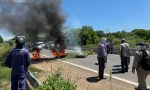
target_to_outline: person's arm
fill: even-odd
[[[138,66],[140,59],[141,55],[140,57],[140,52],[138,51],[136,51],[133,62],[132,68],[132,72],[134,75],[135,71],[135,70]]]
[[[26,66],[29,66],[30,64],[30,56],[28,51],[27,50],[25,54],[26,60]]]
[[[119,55],[123,54],[121,53],[122,51],[122,46],[120,44],[119,49]]]
[[[7,56],[4,62],[5,66],[11,68],[11,62],[12,64],[11,60],[12,56],[11,58],[12,50]]]

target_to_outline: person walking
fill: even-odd
[[[21,37],[17,36],[19,37],[16,37],[15,44],[16,42],[16,47],[10,51],[10,52],[7,56],[5,60],[5,62],[4,62],[7,67],[12,68],[11,75],[11,90],[26,90],[26,76],[28,69],[29,64],[30,66],[30,57],[28,52],[27,49],[23,48],[23,47],[25,43],[25,38]]]
[[[107,45],[106,38],[104,37],[100,40],[102,41],[98,44],[97,57],[99,67],[99,71],[98,75],[99,79],[104,79],[104,73],[105,65],[107,62]]]
[[[132,68],[132,72],[134,75],[135,71],[136,68],[137,73],[138,83],[138,87],[134,88],[137,90],[148,90],[146,84],[146,79],[148,75],[149,73],[150,75],[150,53],[146,48],[146,44],[142,42],[138,44],[137,45],[137,50],[134,57]],[[144,64],[144,63],[142,62],[147,60],[143,57],[149,57],[149,63],[148,62]],[[149,66],[147,65],[149,64]]]
[[[130,52],[129,43],[127,43],[125,39],[123,39],[121,40],[120,49],[119,48],[120,52],[121,64],[121,71],[122,73],[127,72],[128,72],[129,67],[128,66],[130,62]]]

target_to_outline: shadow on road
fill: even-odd
[[[112,67],[121,67],[121,65],[115,65]]]
[[[114,65],[112,70],[112,74],[118,74],[122,73],[121,70],[121,65]]]
[[[94,77],[89,77],[85,80],[89,81],[87,82],[91,82],[95,83],[101,80],[102,79],[100,79],[96,76]]]

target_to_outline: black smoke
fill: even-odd
[[[36,41],[39,36],[42,35],[45,37],[47,36],[49,37],[53,37],[53,38],[57,44],[59,44],[65,46],[65,38],[64,34],[62,30],[63,25],[65,21],[65,17],[63,12],[61,9],[61,1],[59,0],[23,0],[20,2],[15,2],[15,0],[0,0],[0,27],[3,28],[7,28],[12,34],[17,35],[25,35],[29,37],[32,41]]]

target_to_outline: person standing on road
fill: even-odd
[[[121,64],[121,71],[122,73],[127,72],[128,72],[129,67],[128,66],[130,62],[130,52],[129,43],[127,43],[125,39],[123,39],[121,40],[120,49],[119,48],[120,52]]]
[[[28,69],[29,64],[30,66],[30,57],[28,52],[27,49],[23,48],[23,47],[25,43],[25,39],[22,37],[16,37],[15,44],[16,42],[16,48],[12,49],[8,55],[5,60],[5,62],[4,62],[7,67],[12,68],[11,75],[11,90],[26,90],[26,76]]]
[[[109,42],[110,48],[110,54],[112,54],[113,50],[113,42],[111,41]]]
[[[134,75],[135,71],[136,68],[137,73],[138,83],[138,87],[134,88],[137,90],[147,90],[146,81],[146,77],[147,79],[148,74],[150,74],[150,67],[149,65],[149,70],[146,70],[142,67],[141,62],[142,64],[142,60],[146,60],[142,57],[145,56],[145,55],[149,57],[150,57],[150,53],[146,48],[146,44],[144,43],[141,43],[137,44],[137,49],[136,53],[134,57],[132,68],[132,72]],[[146,65],[147,64],[143,65],[146,66]]]
[[[98,45],[97,56],[99,67],[99,71],[98,76],[100,79],[104,79],[104,73],[105,65],[107,61],[107,44],[106,39],[104,36],[101,40],[101,41]]]

